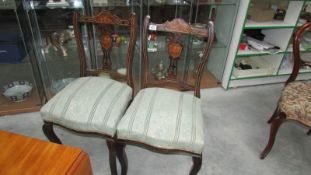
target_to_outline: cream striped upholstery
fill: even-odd
[[[47,121],[59,124],[68,128],[73,129],[78,131],[91,132],[105,134],[113,137],[116,131],[116,126],[118,122],[123,115],[132,97],[132,89],[127,84],[118,82],[114,80],[100,77],[81,77],[71,83],[62,90],[49,101],[41,109],[41,115],[44,120]]]
[[[159,148],[175,150],[182,150],[199,154],[202,153],[204,142],[203,123],[200,104],[200,99],[196,97],[191,93],[185,93],[173,90],[161,88],[146,88],[139,92],[118,125],[117,132],[118,139],[130,140],[133,141],[140,142]]]

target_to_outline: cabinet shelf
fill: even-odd
[[[280,50],[274,53],[268,52],[270,51],[266,51],[250,50],[239,50],[237,54],[237,56],[241,57],[254,56],[269,55],[282,54],[286,52],[282,50]]]
[[[236,5],[236,1],[228,0],[218,2],[214,1],[209,1],[211,0],[205,1],[207,0],[203,1],[198,0],[196,3],[196,4],[201,5],[211,5],[215,6],[226,5]]]
[[[311,49],[307,49],[301,46],[300,47],[300,52],[311,52]],[[285,52],[289,53],[293,52],[293,47],[291,43],[288,47],[287,51]]]
[[[75,0],[71,2],[66,5],[57,4],[53,5],[47,5],[47,3],[46,2],[38,1],[31,1],[30,6],[31,9],[37,9],[35,10],[44,9],[82,9],[83,7],[83,2],[80,0]]]
[[[151,6],[156,6],[171,5],[189,5],[192,3],[188,0],[147,0],[149,1],[144,1],[145,4],[148,3],[150,7]]]
[[[281,69],[278,74],[279,75],[290,75],[292,71],[292,69]],[[300,74],[305,73],[311,73],[311,69],[300,69],[299,72]]]
[[[290,41],[297,25],[299,17],[304,5],[308,2],[305,0],[290,0],[274,2],[268,2],[268,3],[256,0],[246,0],[240,2],[239,17],[241,18],[237,18],[236,24],[234,32],[237,37],[233,37],[233,41],[234,45],[230,51],[229,60],[226,65],[225,74],[222,84],[224,88],[254,85],[281,82],[286,81],[289,71],[285,69],[287,65],[282,66],[285,58],[287,54],[291,54],[292,50],[290,45]],[[263,41],[272,45],[280,48],[277,52],[250,50],[243,51],[239,49],[240,42],[243,35],[243,33],[251,35],[254,34],[248,29],[257,29],[264,36]],[[261,70],[240,71],[241,75],[239,76],[234,75],[236,67],[234,66],[242,59],[246,60],[251,59],[257,60],[262,59],[267,62],[266,66],[260,67]],[[284,6],[286,13],[283,20],[273,20],[273,11],[270,10],[272,6],[280,7]],[[308,52],[304,49],[300,49],[304,52]],[[260,13],[265,13],[262,17]],[[265,71],[266,69],[271,71]]]
[[[232,75],[231,78],[231,80],[243,80],[252,79],[261,78],[265,78],[274,76],[278,76],[275,74],[262,75],[258,74],[259,75],[254,74],[252,75],[251,73],[250,75],[241,77],[237,77]]]
[[[107,6],[111,7],[130,6],[138,6],[140,5],[138,1],[136,0],[132,0],[132,2],[121,0],[105,0],[107,1],[99,0],[93,0],[92,7],[103,7]]]
[[[266,29],[283,28],[295,28],[295,23],[293,24],[283,21],[278,20],[263,22],[258,22],[250,20],[247,20],[245,24],[244,29]]]

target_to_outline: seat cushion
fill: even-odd
[[[158,148],[173,150],[180,150],[194,153],[201,154],[204,146],[204,137],[202,116],[200,103],[200,99],[191,94],[163,88],[146,88],[139,92],[118,125],[117,134],[118,139],[128,140],[143,143]]]
[[[81,77],[72,82],[58,93],[41,108],[41,115],[43,120],[59,124],[68,128],[79,131],[90,132],[105,134],[109,136],[114,136],[116,131],[116,126],[128,106],[132,96],[132,89],[126,84],[110,79],[99,77]]]
[[[288,119],[291,119],[299,121],[311,127],[311,82],[309,81],[295,81],[291,83],[290,83],[284,88],[279,106],[280,106],[281,111],[285,113]]]

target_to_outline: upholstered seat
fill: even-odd
[[[46,104],[41,109],[41,115],[44,121],[52,122],[79,131],[90,132],[104,134],[113,137],[116,131],[116,125],[124,113],[132,97],[132,88],[125,83],[121,83],[117,81],[110,79],[99,77],[82,77],[77,79],[67,86]]]
[[[203,124],[202,116],[201,112],[200,99],[191,94],[169,89],[159,88],[147,88],[140,91],[123,117],[118,126],[118,139],[129,140],[138,142],[153,146],[154,147],[165,149],[180,150],[201,154],[203,150],[204,141]]]
[[[311,81],[295,81],[290,83],[283,89],[282,95],[279,106],[280,106],[281,111],[285,113],[288,119],[296,120],[301,122],[311,127]]]

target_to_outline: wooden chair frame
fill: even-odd
[[[166,87],[170,86],[175,89],[184,90],[194,90],[194,95],[200,99],[200,84],[204,68],[208,60],[208,56],[211,50],[211,48],[214,38],[214,26],[212,22],[209,22],[208,29],[201,29],[193,27],[187,23],[183,20],[178,18],[171,21],[168,21],[162,24],[156,24],[150,23],[150,17],[149,15],[144,18],[142,42],[143,66],[144,71],[143,74],[143,88],[152,87]],[[197,68],[195,75],[195,86],[186,85],[180,82],[172,80],[158,80],[160,81],[149,80],[150,77],[149,72],[148,64],[147,41],[147,35],[148,27],[151,25],[156,26],[157,31],[166,32],[173,32],[177,33],[186,34],[199,37],[208,38],[203,54],[201,61]],[[193,161],[193,165],[189,175],[196,175],[199,171],[201,167],[202,161],[202,154],[191,152],[185,150],[173,149],[166,149],[152,146],[145,143],[130,140],[118,139],[121,143],[134,145],[145,148],[154,152],[165,154],[181,154],[188,155],[192,156]],[[126,157],[123,157],[123,162],[127,162]],[[122,152],[121,156],[126,154]]]
[[[306,23],[298,29],[295,35],[293,42],[294,63],[293,69],[291,74],[285,84],[285,86],[294,81],[295,81],[298,75],[299,71],[302,66],[307,66],[311,67],[311,62],[307,62],[302,60],[300,54],[300,42],[304,32],[308,30],[311,30],[311,23]],[[287,118],[286,114],[279,109],[278,105],[268,122],[271,126],[269,140],[264,150],[261,153],[259,158],[264,159],[268,154],[271,150],[275,141],[275,138],[277,134],[277,132],[282,123],[291,119]],[[303,122],[295,120],[305,126],[310,127],[310,126],[305,125]],[[310,129],[307,134],[310,135],[311,133],[311,129]]]
[[[131,13],[128,19],[122,19],[114,15],[108,11],[101,11],[98,15],[92,16],[80,16],[79,12],[74,12],[73,17],[74,32],[77,43],[80,61],[80,77],[97,74],[103,72],[108,72],[107,67],[95,70],[93,69],[87,69],[86,62],[86,55],[85,53],[80,30],[82,24],[112,25],[126,26],[126,27],[130,28],[130,39],[127,56],[126,63],[127,70],[126,79],[127,84],[132,87],[134,94],[134,87],[132,71],[133,57],[136,39],[137,34],[136,17],[135,13]],[[127,163],[123,161],[127,159],[124,151],[125,145],[121,143],[117,143],[115,136],[113,137],[103,134],[79,131],[73,130],[64,126],[50,122],[44,121],[42,128],[45,135],[50,141],[55,143],[62,144],[61,141],[54,132],[53,125],[58,125],[65,128],[76,132],[97,135],[106,139],[109,152],[109,160],[111,172],[112,175],[117,175],[116,156],[119,160],[122,168],[121,174],[127,174]]]

